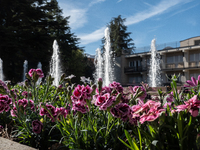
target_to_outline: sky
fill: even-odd
[[[101,40],[104,36],[104,32],[107,26],[112,19],[121,15],[122,18],[126,18],[126,21],[124,23],[127,27],[127,32],[131,32],[130,38],[132,38],[135,45],[136,49],[140,47],[149,46],[153,38],[156,38],[156,44],[160,44],[172,42],[177,42],[193,37],[200,36],[200,0],[58,0],[58,3],[63,12],[64,17],[70,16],[69,23],[71,30],[80,40],[79,47],[84,47],[85,53],[93,55],[96,53],[96,49],[102,46]]]

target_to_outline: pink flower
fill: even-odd
[[[68,110],[63,107],[59,107],[61,108],[56,108],[56,117],[63,116],[64,116],[65,119],[66,117],[69,112]]]
[[[121,93],[122,91],[123,93],[123,88],[120,83],[114,81],[114,82],[109,84],[109,86],[111,89],[115,89],[116,91]]]
[[[36,74],[39,78],[43,78],[44,76],[44,75],[41,69],[30,69],[28,73],[30,77],[33,77],[34,72],[36,72]]]
[[[35,119],[32,123],[32,131],[38,134],[40,133],[43,127],[43,125],[40,121],[36,120]]]
[[[44,75],[41,69],[36,69],[36,72],[39,77],[39,78],[43,78],[44,76]]]
[[[187,84],[183,86],[188,87],[195,87],[199,84],[197,83],[200,83],[200,75],[199,75],[197,80],[193,77],[191,77],[191,80],[187,80],[186,82]]]
[[[44,108],[41,108],[39,114],[41,115],[39,116],[44,116],[45,115],[51,119],[53,123],[55,120],[52,118],[56,116],[56,110],[54,106],[50,104],[46,104],[46,109],[47,107],[48,111]]]
[[[106,101],[98,108],[101,110],[107,110],[107,108],[111,106],[114,102],[116,99],[116,97],[114,96],[110,96],[108,92],[107,94],[104,95],[109,95],[106,99]]]
[[[200,99],[199,101],[197,95],[194,95],[192,98],[185,102],[184,103],[186,104],[176,106],[177,110],[176,111],[178,112],[183,111],[187,109],[191,114],[194,118],[195,117],[199,114],[198,113],[200,106]]]
[[[73,94],[71,97],[73,103],[81,102],[83,106],[84,105],[86,104],[86,100],[90,100],[91,98],[91,92],[94,90],[88,85],[85,87],[84,85],[80,86],[82,85],[76,85],[78,86],[74,89]]]
[[[12,104],[12,100],[11,97],[10,99],[8,95],[4,95],[0,94],[0,101],[3,101],[7,104]]]
[[[82,113],[87,113],[89,110],[87,106],[83,105],[79,102],[80,103],[74,103],[72,109],[72,110],[81,112]]]
[[[24,107],[25,109],[28,104],[28,100],[26,99],[21,99],[23,100],[19,99],[18,101],[18,105]]]
[[[141,86],[135,86],[133,87],[129,87],[130,92],[134,95],[132,96],[135,96],[138,89],[139,88],[141,89],[138,91],[143,93],[137,98],[143,101],[146,97],[147,95],[146,90]]]
[[[30,69],[28,73],[31,78],[33,76],[33,72],[37,71],[35,70],[37,69]]]
[[[8,105],[12,104],[12,100],[11,97],[10,99],[8,95],[4,95],[0,94],[0,113],[2,113],[4,111],[8,112],[10,108],[10,106]]]
[[[148,113],[144,114],[140,117],[140,122],[142,125],[145,121],[149,121],[150,122],[156,120],[160,115],[164,110],[165,112],[165,109],[155,108],[151,108]]]
[[[34,101],[33,100],[29,100],[29,101],[26,99],[19,99],[17,102],[16,100],[13,106],[13,109],[11,111],[11,116],[16,117],[17,117],[16,112],[17,114],[17,109],[16,105],[17,103],[19,107],[19,111],[21,111],[25,113],[24,111],[25,111],[28,106],[28,102],[29,102],[31,110],[34,111],[35,111]]]
[[[96,106],[100,106],[106,101],[106,97],[104,96],[97,96],[95,103]]]
[[[119,104],[112,108],[111,109],[110,111],[113,116],[117,118],[120,118],[124,121],[128,120],[130,113],[131,110],[129,105],[125,103],[119,103]]]

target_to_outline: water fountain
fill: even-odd
[[[103,82],[105,86],[106,86],[110,85],[108,84],[114,81],[114,73],[113,60],[111,48],[110,39],[110,31],[108,27],[105,30],[105,42],[104,49],[105,47],[104,60],[104,77]]]
[[[40,61],[37,66],[37,68],[42,70],[42,65]],[[42,78],[39,78],[36,84],[39,85],[42,80]]]
[[[53,45],[53,53],[50,64],[50,75],[54,78],[53,85],[57,86],[59,85],[59,81],[61,74],[61,70],[59,56],[59,48],[58,44],[56,40],[54,40]]]
[[[4,81],[3,68],[3,62],[1,58],[0,59],[0,80]]]
[[[156,41],[154,38],[151,42],[151,51],[150,49],[151,55],[150,63],[149,78],[149,83],[150,87],[157,87],[161,85],[161,78],[160,69],[161,71],[160,66],[160,59],[156,49],[156,44],[155,46]]]
[[[28,71],[28,62],[29,61],[25,60],[23,66],[23,74],[22,81],[25,81],[26,77],[25,75]]]
[[[95,68],[96,68],[94,76],[95,82],[97,83],[99,78],[102,78],[103,80],[103,59],[101,55],[101,49],[99,48],[97,48],[94,62],[95,64]]]

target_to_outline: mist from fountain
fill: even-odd
[[[29,61],[25,60],[23,66],[23,74],[22,81],[25,81],[26,77],[27,76],[25,76],[28,71],[28,62]]]
[[[104,75],[103,72],[103,58],[101,54],[101,50],[102,49],[98,48],[96,50],[95,61],[94,59],[95,67],[95,71],[94,78],[96,83],[97,83],[99,78],[102,78],[102,80]]]
[[[0,57],[0,80],[4,81],[3,68],[3,61]]]
[[[53,53],[50,64],[50,75],[54,78],[53,85],[58,86],[59,84],[60,77],[61,75],[61,71],[59,55],[59,48],[58,44],[56,40],[54,40],[53,45]]]
[[[157,87],[161,85],[161,77],[160,70],[161,72],[160,63],[160,59],[156,49],[156,41],[154,38],[151,42],[151,48],[150,53],[151,51],[150,67],[149,74],[148,73],[149,77],[149,86],[152,87]]]
[[[114,81],[114,73],[113,60],[111,48],[110,37],[110,31],[108,27],[105,30],[105,42],[104,49],[105,47],[104,60],[104,77],[103,82],[105,86],[107,86],[112,82]]]
[[[37,66],[37,68],[42,70],[42,65],[40,61]],[[39,78],[36,84],[39,85],[42,80],[42,78]]]

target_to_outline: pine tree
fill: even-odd
[[[114,55],[115,53],[115,56],[120,56],[124,53],[130,54],[133,53],[134,49],[134,44],[132,38],[130,38],[130,36],[131,32],[127,32],[127,26],[124,25],[125,19],[126,18],[122,19],[120,14],[117,18],[112,18],[112,19],[108,25],[107,25],[110,29],[110,34],[111,48],[113,52]],[[103,38],[102,41],[102,43],[105,43],[105,38]]]

